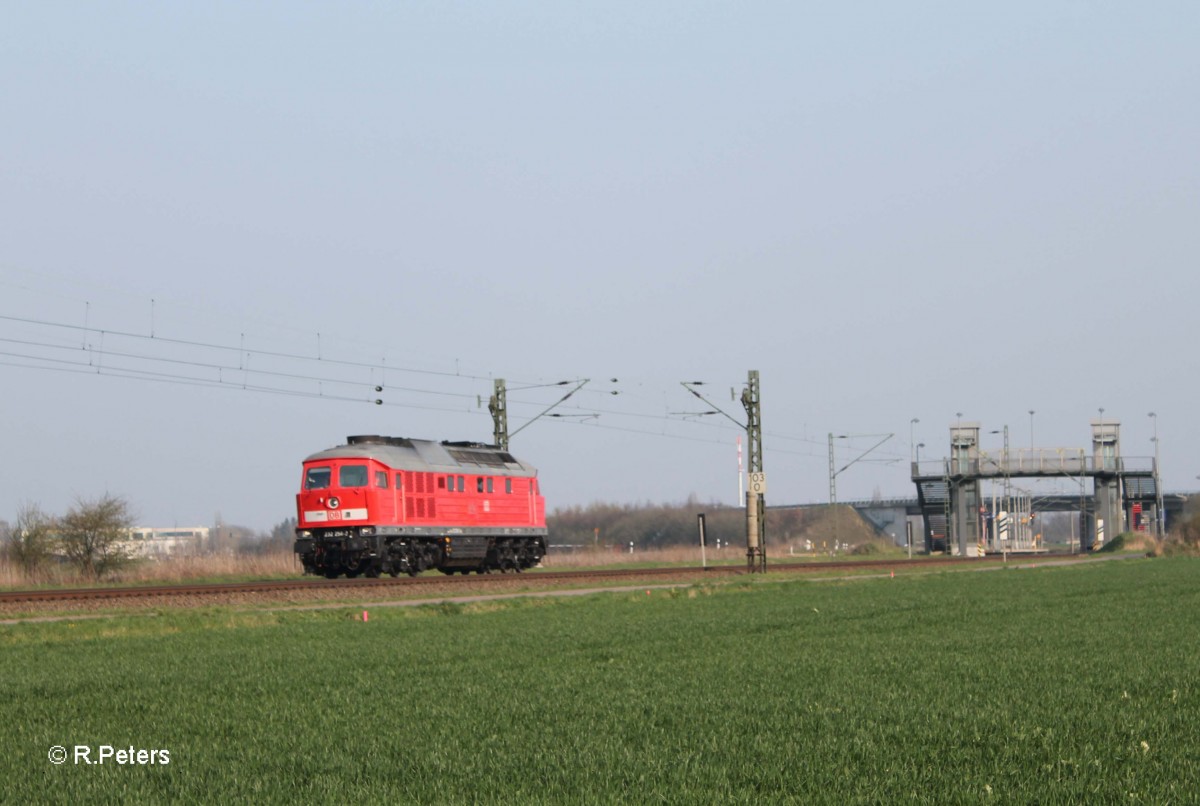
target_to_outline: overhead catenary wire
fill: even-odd
[[[36,361],[51,362],[54,366],[48,366],[0,360],[0,365],[25,369],[46,370],[197,387],[220,388],[294,397],[369,404],[408,409],[460,414],[473,413],[461,409],[442,406],[432,406],[334,394],[282,388],[227,379],[206,379],[157,371],[115,367],[99,367],[76,360],[48,358],[1,351],[0,356]],[[655,436],[674,440],[713,445],[726,445],[727,441],[657,430],[638,429],[599,422],[583,422],[559,417],[558,422],[644,436]],[[615,416],[644,417],[667,423],[669,418],[659,415],[645,415],[638,413],[609,412]],[[774,453],[808,457],[813,457],[809,453],[777,448]],[[534,405],[529,401],[512,401],[519,404]]]
[[[88,352],[114,357],[212,370],[219,372],[235,372],[279,378],[349,386],[362,386],[367,385],[378,388],[378,384],[364,382],[360,380],[350,380],[261,369],[250,369],[247,361],[236,366],[200,361],[163,357],[107,349]],[[0,337],[0,342],[76,352],[79,348],[34,341]],[[393,391],[403,391],[423,394],[465,398],[473,398],[471,394],[422,389],[412,387],[388,387]],[[35,359],[35,356],[24,355],[20,357]],[[0,352],[4,355],[16,355],[9,353]]]
[[[134,332],[99,328],[0,314],[0,319],[39,327],[56,328],[85,332],[84,349],[88,349],[86,339],[88,333],[97,335],[102,340],[116,338],[153,342],[157,345],[168,344],[226,353],[235,352],[238,357],[238,366],[210,361],[190,361],[182,359],[147,355],[102,348],[94,351],[97,356],[101,354],[229,371],[247,371],[276,377],[324,383],[359,385],[361,381],[335,378],[325,375],[283,372],[248,368],[249,359],[253,356],[316,363],[322,366],[339,366],[380,372],[380,382],[369,385],[382,387],[387,371],[475,381],[492,381],[491,376],[419,368],[389,364],[383,358],[379,363],[330,358],[317,356],[245,347],[245,333],[239,334],[239,347],[210,342],[148,335]],[[442,390],[389,386],[389,390],[468,399],[475,398],[477,394],[446,392]],[[518,381],[517,391],[567,385],[577,381],[567,380],[551,382]],[[50,349],[66,349],[66,345],[0,337],[0,341],[40,346]],[[607,390],[595,390],[600,394],[616,394]]]
[[[206,387],[284,395],[288,396],[318,398],[335,401],[373,403],[374,400],[337,395],[318,394],[301,390],[292,390],[273,387],[250,385],[228,381],[214,381],[185,376],[174,376],[169,374],[135,370],[106,368],[102,369],[64,360],[55,360],[67,366],[45,366],[25,364],[8,361],[0,361],[0,365],[43,371],[52,371],[101,376],[187,386]],[[13,357],[13,354],[0,352],[4,356]]]
[[[246,333],[239,333],[237,345],[161,335],[152,303],[150,334],[92,326],[91,302],[85,303],[84,325],[0,313],[0,320],[43,330],[82,334],[82,349],[88,353],[88,362],[0,350],[0,355],[18,361],[4,361],[0,364],[24,369],[65,371],[185,385],[244,390],[252,392],[462,414],[463,407],[428,405],[373,395],[328,394],[326,386],[350,389],[357,387],[467,402],[478,398],[477,392],[457,392],[409,385],[391,386],[385,383],[388,371],[467,381],[492,381],[491,375],[405,366],[392,363],[329,357],[323,347],[319,333],[316,356],[288,351],[246,347]],[[576,388],[555,403],[582,417],[626,418],[659,422],[663,428],[653,430],[625,427],[607,422],[581,422],[558,417],[557,421],[596,428],[710,444],[725,444],[724,440],[667,432],[666,425],[674,419],[668,411],[652,412],[565,403],[572,395],[619,394],[615,389]],[[201,360],[173,355],[155,355],[118,347],[122,340],[186,349],[215,352],[218,357]],[[47,340],[0,337],[0,342],[49,351],[80,351],[80,341],[58,343]],[[773,452],[818,459],[816,439],[768,431],[771,440],[787,440],[815,446],[812,452],[773,448]],[[322,372],[285,371],[268,367],[271,360],[300,362],[322,367]],[[566,385],[577,381],[517,381],[513,391],[527,391]],[[367,380],[338,377],[323,370],[333,367],[370,371]],[[702,418],[688,422],[688,428],[715,429],[734,432],[730,424],[706,422]],[[253,378],[316,385],[316,391],[249,380]],[[165,367],[190,368],[215,374],[214,378],[161,370]],[[545,402],[512,398],[509,405],[518,408],[545,406]],[[650,396],[622,391],[622,397],[647,402]],[[89,337],[97,337],[100,345],[88,345]],[[225,362],[219,356],[230,356]]]
[[[0,314],[2,320],[37,326],[89,332],[104,336],[151,341],[206,349],[236,352],[291,360],[316,362],[326,365],[335,365],[367,369],[388,370],[436,376],[488,381],[493,378],[443,370],[432,370],[392,365],[388,366],[372,362],[328,358],[321,355],[319,343],[317,356],[247,347],[242,346],[234,347],[230,345],[160,336],[150,336],[146,334],[120,330],[95,328],[67,323],[33,319]]]

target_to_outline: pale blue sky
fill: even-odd
[[[1200,468],[1200,424],[1194,419],[1200,201],[1200,8],[1193,3],[1012,3],[989,6],[932,2],[900,4],[710,3],[497,4],[7,4],[0,48],[0,316],[91,327],[90,333],[0,319],[6,462],[0,464],[0,518],[11,519],[22,500],[62,511],[76,495],[126,494],[148,524],[209,523],[218,510],[229,521],[265,529],[292,513],[300,459],[353,433],[488,440],[492,423],[474,403],[497,375],[521,383],[593,377],[572,413],[603,412],[595,422],[540,421],[514,439],[513,451],[540,468],[550,508],[594,501],[681,501],[689,495],[732,503],[737,491],[733,424],[671,415],[697,409],[678,381],[709,380],[717,402],[740,419],[727,389],[761,370],[769,504],[827,499],[826,433],[896,433],[876,465],[857,465],[839,477],[839,498],[908,494],[909,419],[927,457],[942,456],[956,411],[1027,445],[1031,407],[1038,446],[1085,447],[1098,409],[1121,422],[1125,455],[1152,455],[1150,410],[1157,412],[1167,489],[1194,489]],[[123,351],[197,363],[213,362],[212,350],[98,334],[154,328],[155,336],[316,356],[319,331],[322,357],[388,365],[384,406],[247,391],[193,386],[112,377],[116,355],[91,374],[28,368]],[[257,351],[234,366],[360,383],[319,392],[365,400],[381,372],[271,359]],[[513,430],[556,393],[512,392]],[[313,393],[317,382],[274,377],[273,383]]]

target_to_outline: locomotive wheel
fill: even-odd
[[[368,578],[380,578],[381,572],[378,566],[371,566],[364,571],[364,575]]]
[[[416,577],[422,570],[416,566],[410,565],[407,570],[408,575],[411,577]]]
[[[362,570],[356,567],[352,569],[348,568],[345,571],[345,576],[349,579],[356,578],[361,574]]]
[[[340,574],[339,570],[331,569],[326,569],[323,573],[327,579],[336,579]]]
[[[388,571],[389,576],[393,578],[397,578],[401,571],[394,566],[391,566]]]

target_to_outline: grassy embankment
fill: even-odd
[[[164,801],[345,802],[841,802],[864,801],[1166,802],[1193,799],[1200,769],[1197,615],[1200,609],[1200,560],[1182,558],[1102,563],[1085,567],[881,579],[829,584],[747,581],[717,588],[373,611],[365,624],[354,609],[271,612],[185,611],[147,617],[0,627],[0,696],[7,739],[0,775],[9,802]],[[51,745],[159,749],[171,751],[167,766],[52,765],[46,757]]]

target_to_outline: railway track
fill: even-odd
[[[525,574],[491,574],[456,577],[432,575],[418,577],[337,579],[333,580],[309,578],[230,583],[192,584],[73,589],[51,589],[6,591],[0,592],[0,603],[135,598],[158,596],[190,596],[215,594],[260,593],[341,589],[351,591],[444,586],[469,587],[481,581],[504,583],[512,582],[579,580],[637,575],[644,576],[664,576],[668,573],[703,573],[703,569],[677,569],[647,569],[643,572],[629,569],[583,572],[541,572]],[[722,572],[712,567],[709,572]]]
[[[415,577],[334,580],[307,578],[251,582],[82,588],[78,589],[39,589],[0,591],[0,603],[75,601],[156,597],[174,597],[326,590],[361,591],[448,585],[467,588],[482,582],[508,584],[539,582],[584,582],[594,580],[628,578],[707,577],[746,574],[747,569],[739,564],[702,567],[627,568],[619,569],[575,571],[540,571],[522,574],[494,574],[463,576],[430,575]],[[1002,562],[998,556],[977,558],[935,558],[787,563],[771,563],[769,571],[799,573],[835,570],[962,566]],[[1042,555],[1019,557],[1020,561],[1080,559],[1087,555]]]

